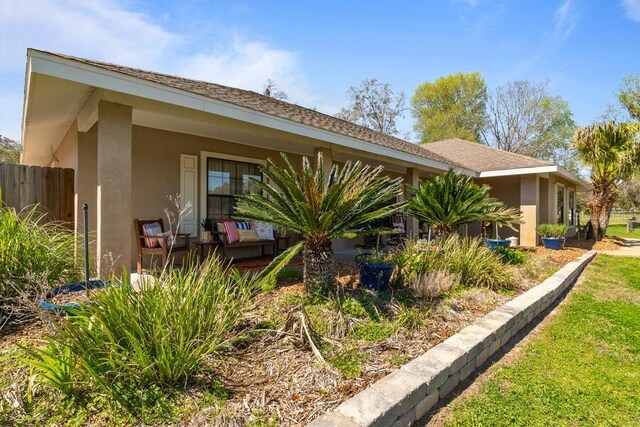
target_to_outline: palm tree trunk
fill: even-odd
[[[600,232],[600,209],[596,206],[592,206],[590,209],[590,219],[595,240],[598,241],[602,239]]]
[[[332,288],[335,282],[335,268],[334,255],[331,241],[330,239],[319,241],[307,241],[304,246],[303,251],[304,275],[304,282],[307,292],[311,292],[320,287],[326,286]]]

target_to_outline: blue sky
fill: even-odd
[[[291,101],[332,114],[346,104],[346,89],[368,77],[390,82],[396,91],[404,91],[409,99],[418,84],[453,72],[481,71],[490,88],[515,80],[548,81],[551,93],[567,99],[578,124],[588,124],[600,115],[607,104],[613,104],[623,75],[640,74],[640,0],[454,0],[401,2],[381,1],[215,1],[193,0],[0,0],[0,133],[19,140],[26,47],[33,47],[197,78],[259,91],[269,77],[288,93]],[[408,113],[399,126],[404,133],[412,130],[412,118]]]

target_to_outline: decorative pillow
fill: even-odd
[[[239,241],[242,242],[253,242],[258,240],[258,237],[255,230],[253,229],[245,230],[239,229],[237,231],[239,235]]]
[[[226,231],[224,224],[225,223],[216,223],[217,231],[218,232],[217,236],[219,241],[222,242],[224,241],[224,238]]]
[[[223,222],[225,230],[227,239],[227,243],[233,243],[238,241],[239,239],[238,230],[236,226],[236,222],[232,221],[226,221],[224,223]]]
[[[167,236],[167,247],[171,249],[174,244],[174,237],[171,231],[166,231],[168,232],[163,232],[158,235],[161,236]],[[161,247],[164,247],[164,240],[159,240],[158,242]]]
[[[236,226],[238,230],[247,230],[251,229],[251,224],[250,222],[236,221]]]
[[[274,231],[273,224],[265,222],[257,221],[254,224],[254,228],[256,232],[258,240],[274,240]]]
[[[162,232],[162,228],[159,222],[154,222],[152,223],[143,224],[142,228],[143,230],[143,235],[151,237],[152,236],[159,236]],[[157,239],[145,239],[145,243],[146,247],[151,248],[159,247],[159,243]]]

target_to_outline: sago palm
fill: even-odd
[[[588,203],[595,239],[600,240],[605,235],[609,220],[609,211],[617,199],[617,190],[620,183],[632,177],[640,167],[640,123],[619,123],[612,121],[602,124],[597,124],[579,129],[574,136],[573,141],[582,162],[591,168],[589,197]]]
[[[388,216],[402,208],[402,203],[385,204],[402,192],[402,178],[393,179],[382,175],[383,167],[372,168],[359,162],[347,162],[343,167],[333,166],[328,177],[324,173],[322,153],[318,153],[315,170],[308,157],[303,157],[301,170],[296,169],[286,155],[282,154],[285,166],[281,167],[269,158],[268,167],[261,168],[266,180],[260,181],[253,179],[252,184],[261,191],[241,196],[237,202],[236,213],[239,218],[264,221],[301,234],[302,240],[275,258],[263,273],[265,277],[272,275],[284,266],[302,250],[304,266],[304,282],[308,291],[319,285],[332,286],[335,280],[332,238],[354,238],[363,225],[382,217]]]
[[[489,193],[491,188],[487,185],[479,185],[473,182],[471,177],[450,170],[445,173],[428,180],[420,182],[417,188],[410,188],[412,195],[408,202],[407,209],[409,214],[433,226],[435,231],[450,234],[456,232],[459,226],[476,222],[493,222],[513,228],[513,223],[520,223],[520,210],[506,206],[495,198],[490,197]]]

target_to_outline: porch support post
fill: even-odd
[[[100,276],[105,277],[112,272],[117,275],[122,274],[122,267],[131,267],[133,238],[132,195],[132,107],[105,101],[100,101],[98,108],[97,166],[97,265]]]
[[[406,229],[407,236],[412,238],[417,239],[419,235],[419,223],[418,219],[411,216],[405,215],[406,220],[407,224],[406,223],[407,231]],[[414,168],[407,168],[405,179],[405,183],[413,187],[417,187],[419,183],[419,173],[418,169]],[[404,200],[408,200],[410,197],[410,193],[408,189],[405,184],[404,193]]]
[[[530,175],[522,175],[520,178],[520,209],[522,212],[522,218],[523,222],[520,226],[520,245],[534,248],[537,244],[537,234],[536,230],[539,220],[539,178],[537,174]]]
[[[330,147],[318,147],[314,149],[314,160],[317,159],[318,153],[322,152],[323,158],[323,166],[325,177],[328,179],[330,173],[333,165],[332,151]]]

